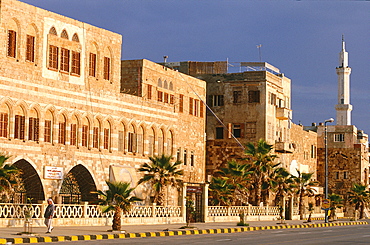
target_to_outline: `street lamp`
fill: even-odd
[[[335,121],[333,120],[335,119],[331,118],[324,121],[325,136],[324,138],[325,144],[325,199],[328,199],[328,153],[327,136],[327,123],[331,123]],[[325,223],[328,223],[328,209],[325,209]]]

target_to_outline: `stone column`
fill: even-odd
[[[209,184],[207,183],[204,184],[203,193],[203,201],[204,207],[203,213],[204,215],[203,220],[205,223],[208,219],[208,198],[209,194],[208,190]]]
[[[183,222],[186,223],[186,197],[187,187],[187,183],[183,183],[183,185],[181,195],[181,206]]]

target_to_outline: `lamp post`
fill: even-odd
[[[328,199],[328,153],[327,136],[327,123],[331,123],[335,121],[333,120],[335,119],[331,118],[324,121],[324,123],[325,137],[324,135],[325,151],[325,199]],[[328,223],[328,209],[325,209],[325,223]]]

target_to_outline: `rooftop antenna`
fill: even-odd
[[[259,61],[262,62],[261,50],[262,44],[261,44],[257,45],[257,46],[259,53]]]

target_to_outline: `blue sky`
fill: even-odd
[[[25,2],[123,35],[122,59],[140,59],[144,58],[157,62],[163,61],[163,55],[169,56],[168,62],[192,60],[197,61],[217,61],[229,59],[230,62],[259,61],[257,45],[261,44],[262,61],[272,64],[292,80],[292,105],[294,122],[309,125],[313,122],[319,123],[331,117],[335,118],[335,104],[337,104],[337,77],[335,69],[338,64],[338,55],[341,49],[341,38],[344,33],[346,48],[349,53],[349,65],[352,69],[351,84],[352,123],[370,134],[369,81],[370,77],[370,1],[287,1],[280,0],[268,1],[228,0],[79,0],[21,0]]]

